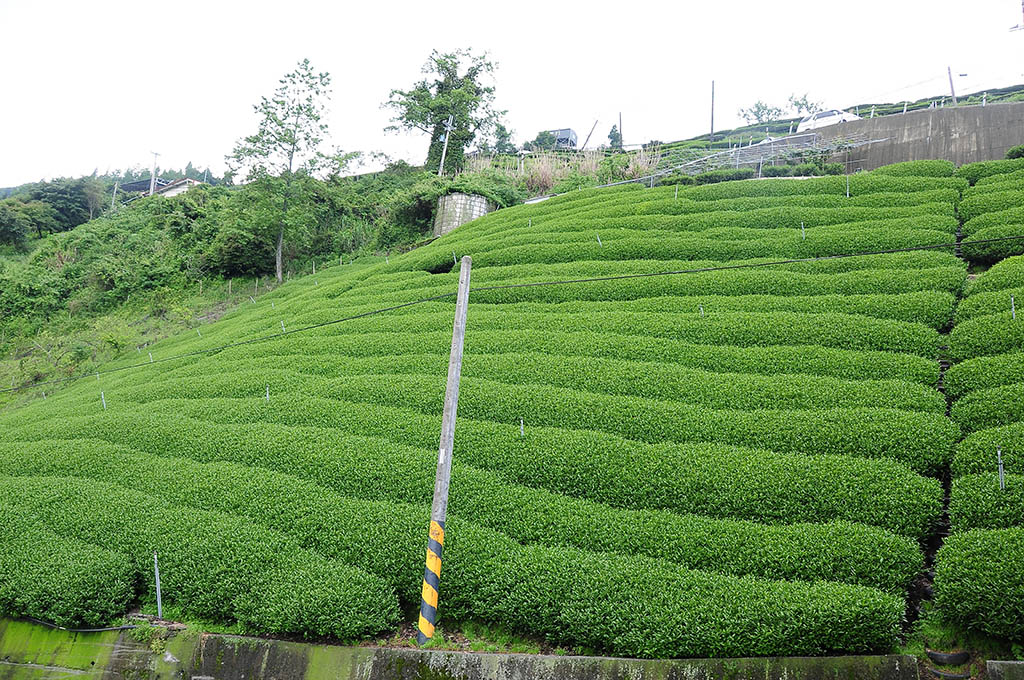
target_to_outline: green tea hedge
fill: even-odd
[[[997,471],[992,471],[984,474],[965,475],[953,480],[949,507],[950,527],[953,532],[960,532],[972,529],[998,529],[1024,526],[1024,475],[1016,474],[1004,474],[1004,488],[1000,489]]]
[[[1004,289],[999,291],[983,292],[977,293],[966,298],[957,305],[955,313],[955,319],[957,323],[983,316],[1004,314],[1009,310],[1015,310],[1018,301],[1024,300],[1024,285],[1023,287]]]
[[[977,162],[961,165],[954,173],[955,177],[961,178],[967,180],[972,186],[980,180],[989,176],[1014,172],[1024,169],[1024,159],[1017,159],[1015,160],[998,160]]]
[[[944,389],[952,398],[959,398],[973,391],[987,389],[1024,381],[1024,353],[1017,352],[1008,354],[980,357],[968,360],[950,367],[944,374]]]
[[[981,292],[1002,290],[1008,288],[1024,287],[1024,257],[1017,256],[1006,259],[994,265],[981,276],[968,284],[967,291],[969,295]]]
[[[981,430],[970,434],[957,445],[952,465],[953,476],[993,473],[998,469],[997,451],[1001,450],[1005,472],[1024,475],[1024,423],[1017,422],[1009,425]]]
[[[88,627],[103,626],[125,613],[134,597],[134,584],[138,576],[132,562],[125,555],[98,547],[72,537],[59,536],[42,522],[8,504],[6,496],[0,503],[0,614],[12,617],[30,616],[59,625],[71,627]]]
[[[960,431],[942,415],[875,408],[839,408],[759,411],[717,410],[685,404],[633,397],[619,397],[537,385],[522,387],[463,377],[460,392],[459,414],[467,418],[510,424],[521,418],[538,426],[606,432],[641,441],[708,442],[766,448],[782,452],[820,453],[900,460],[921,473],[933,473],[949,460]],[[354,402],[404,407],[439,416],[444,400],[444,380],[427,376],[391,375],[383,379],[379,376],[351,376],[334,380],[311,377],[292,379],[293,389]],[[136,403],[185,394],[198,397],[258,395],[271,377],[281,391],[288,389],[287,377],[260,370],[203,378],[185,378],[122,390],[125,399]]]
[[[962,232],[966,237],[988,228],[1004,226],[1008,224],[1020,224],[1024,223],[1024,207],[1017,207],[1005,210],[981,214],[966,222],[962,226]]]
[[[953,359],[959,361],[985,356],[1022,351],[1024,347],[1024,318],[1017,320],[1012,319],[1010,311],[1002,313],[972,318],[956,325],[950,335],[950,352]]]
[[[949,536],[937,554],[935,583],[936,605],[944,619],[971,629],[1010,639],[1018,639],[1024,635],[1024,561],[1021,548],[1024,544],[1024,527],[990,530],[977,529]]]
[[[965,433],[1006,425],[1024,420],[1024,382],[1021,382],[973,392],[960,399],[951,407],[951,417]]]
[[[958,209],[960,217],[965,222],[987,213],[994,213],[1024,206],[1024,190],[1011,190],[1009,191],[996,191],[965,197],[960,203]]]
[[[956,166],[951,162],[946,160],[917,160],[892,164],[878,168],[872,172],[877,175],[923,177],[927,176],[934,177],[953,177]]]
[[[150,496],[134,493],[105,482],[52,477],[0,477],[0,494],[15,512],[32,515],[62,537],[83,541],[129,556],[133,570],[143,574],[143,592],[152,593],[152,553],[155,549],[160,558],[163,601],[179,605],[185,614],[215,621],[236,620],[254,631],[301,633],[349,638],[373,634],[395,624],[399,612],[395,595],[380,579],[352,567],[328,562],[278,534],[225,515],[167,505]]]
[[[962,240],[962,250],[964,257],[973,262],[995,262],[1013,256],[1024,254],[1024,222],[982,229]],[[983,241],[998,239],[990,242]]]
[[[905,588],[923,565],[923,557],[914,542],[875,528],[843,522],[776,526],[655,511],[626,511],[511,484],[505,478],[459,464],[452,475],[450,513],[503,533],[523,544],[578,547],[585,550],[647,556],[710,572],[788,580],[830,580],[865,585],[895,592]],[[118,483],[178,504],[245,516],[272,529],[293,535],[304,546],[332,558],[345,560],[389,580],[409,604],[416,604],[417,582],[407,563],[417,566],[424,519],[434,480],[429,466],[399,462],[379,493],[382,499],[412,503],[387,510],[411,515],[401,536],[378,537],[387,556],[371,562],[359,556],[367,548],[359,537],[359,520],[380,514],[376,495],[366,488],[355,502],[321,486],[268,470],[223,463],[203,464],[176,457],[160,458],[90,441],[0,444],[0,470],[5,474],[41,476],[75,475],[98,479],[118,479]],[[397,570],[407,578],[391,580],[388,575]],[[613,526],[629,527],[629,531],[608,531]],[[398,549],[413,544],[415,549]]]
[[[915,538],[926,534],[941,512],[942,490],[937,480],[921,477],[893,460],[798,454],[787,454],[711,444],[646,444],[599,432],[567,431],[527,424],[521,436],[518,421],[504,425],[460,417],[453,456],[456,463],[495,472],[524,485],[627,509],[655,509],[772,523],[822,522],[844,520],[873,525]],[[404,478],[389,471],[410,454],[404,447],[418,448],[426,458],[425,470],[432,470],[437,448],[437,418],[406,409],[334,401],[301,394],[275,393],[270,404],[261,399],[173,399],[89,417],[66,414],[59,433],[40,422],[11,430],[6,437],[12,441],[89,438],[123,444],[148,454],[266,467],[317,481],[347,495],[379,492],[382,484],[400,484]],[[365,469],[375,482],[363,484],[356,471]]]

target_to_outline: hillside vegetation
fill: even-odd
[[[973,313],[956,309],[967,284],[967,263],[954,254],[961,198],[984,184],[968,169],[941,171],[927,163],[849,177],[830,177],[729,182],[700,186],[587,190],[490,214],[414,251],[362,268],[334,263],[230,310],[218,321],[151,345],[152,359],[130,350],[103,371],[0,417],[0,571],[0,611],[70,623],[98,623],[154,598],[152,550],[159,551],[164,602],[182,615],[266,633],[357,639],[392,629],[418,607],[460,257],[472,255],[472,279],[439,610],[441,626],[481,620],[559,645],[639,657],[790,655],[890,651],[908,615],[909,590],[926,568],[922,544],[937,532],[944,513],[942,475],[954,472],[953,530],[936,566],[937,607],[953,622],[1011,639],[1024,633],[1019,462],[1009,434],[1003,439],[1007,493],[997,497],[986,431],[1016,427],[1015,390],[1024,373],[1011,365],[1024,340],[991,293],[1021,287],[1010,259],[967,287]],[[971,372],[970,363],[1005,355],[1010,365]],[[940,357],[945,344],[958,363],[940,383]],[[962,397],[949,419],[940,384]],[[74,588],[65,587],[70,564],[83,564]]]

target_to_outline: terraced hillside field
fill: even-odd
[[[350,639],[375,634],[413,616],[419,599],[454,305],[454,295],[333,324],[344,317],[455,292],[460,256],[472,255],[473,267],[439,612],[441,624],[476,618],[561,644],[632,656],[751,656],[890,650],[906,614],[908,588],[925,567],[921,545],[943,515],[942,472],[968,473],[960,427],[1006,426],[992,415],[947,419],[938,358],[966,280],[966,264],[948,248],[772,264],[768,262],[946,244],[957,240],[957,204],[968,183],[949,167],[939,178],[865,173],[846,177],[735,182],[697,187],[585,191],[488,215],[416,251],[357,272],[340,266],[292,282],[197,332],[171,339],[116,363],[125,370],[85,379],[0,418],[0,610],[66,623],[99,623],[153,596],[152,551],[160,553],[164,603],[188,617],[243,624],[248,630]],[[220,350],[214,348],[310,326],[317,328]]]

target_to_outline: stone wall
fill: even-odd
[[[868,140],[881,140],[837,155],[834,160],[848,163],[848,171],[869,170],[892,163],[926,159],[947,159],[958,165],[966,163],[1004,158],[1007,148],[1024,143],[1024,101],[998,104],[935,108],[848,122],[816,130],[823,140],[863,134]]]
[[[440,197],[434,224],[433,233],[435,237],[444,235],[465,223],[478,218],[496,209],[496,204],[483,196],[473,194],[457,193],[452,193]]]

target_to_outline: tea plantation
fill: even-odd
[[[98,625],[155,598],[151,553],[160,555],[163,602],[185,617],[242,626],[246,631],[353,640],[396,629],[419,605],[460,257],[471,254],[473,264],[439,611],[441,626],[474,619],[557,644],[639,657],[793,655],[891,651],[904,625],[910,588],[926,569],[925,545],[945,516],[942,477],[952,470],[951,529],[936,561],[936,604],[952,621],[1008,638],[1024,632],[1024,321],[1013,318],[1009,295],[1024,296],[1024,257],[1005,260],[968,285],[966,263],[949,246],[961,232],[977,239],[1024,233],[1014,162],[979,167],[923,162],[848,177],[831,177],[740,181],[692,187],[625,187],[583,191],[490,214],[412,252],[366,269],[336,266],[302,277],[200,329],[123,357],[103,371],[0,416],[0,612],[72,625]],[[980,261],[1004,255],[965,242],[964,255]],[[941,375],[939,360],[947,345],[957,364]],[[995,462],[999,446],[1006,471],[1001,490]],[[381,314],[338,320],[422,300]]]

